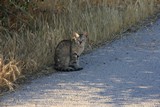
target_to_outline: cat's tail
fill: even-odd
[[[54,65],[54,69],[58,71],[69,72],[82,70],[84,68],[76,68],[78,69],[70,67],[64,68],[59,67],[55,66]]]

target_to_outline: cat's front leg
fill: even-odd
[[[75,54],[73,54],[72,59],[70,66],[71,67],[75,69],[76,70],[82,70],[83,69],[79,64],[79,55]]]

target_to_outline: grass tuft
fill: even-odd
[[[18,65],[18,62],[14,61],[16,60],[9,61],[9,62],[5,64],[3,59],[1,56],[0,61],[0,87],[8,87],[9,89],[9,90],[13,91],[14,89],[13,88],[15,85],[13,82],[17,80],[21,74],[21,72],[17,65]]]

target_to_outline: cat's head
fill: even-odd
[[[83,34],[79,34],[75,32],[74,31],[72,38],[75,42],[75,43],[79,45],[84,46],[86,42],[88,37],[88,33],[87,32],[81,33]]]

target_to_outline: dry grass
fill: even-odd
[[[6,64],[4,64],[4,62],[3,58],[0,58],[0,87],[8,87],[10,91],[11,90],[15,90],[12,88],[16,85],[12,83],[14,82],[12,81],[16,81],[19,77],[21,73],[19,68],[17,67],[18,63],[14,60],[13,60]]]
[[[139,21],[144,19],[149,16],[155,12],[155,0],[79,0],[70,0],[66,1],[62,0],[45,0],[45,2],[38,2],[39,9],[37,10],[42,12],[36,15],[29,25],[23,24],[23,22],[17,31],[10,31],[4,27],[0,25],[0,52],[3,56],[0,61],[1,65],[0,76],[0,82],[1,86],[7,86],[11,89],[13,89],[13,82],[22,74],[28,74],[33,72],[37,72],[41,69],[53,63],[54,51],[55,47],[60,40],[64,39],[69,38],[73,31],[80,32],[87,31],[89,34],[89,39],[92,46],[105,41],[114,39],[116,33],[121,33],[129,27],[135,24]],[[3,62],[3,58],[7,60],[5,65]],[[17,60],[19,63],[17,67]]]

